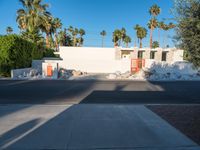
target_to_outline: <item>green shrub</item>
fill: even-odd
[[[43,56],[43,52],[39,50],[39,49],[36,44],[30,42],[25,40],[19,36],[17,35],[8,35],[4,36],[0,36],[0,75],[8,75],[10,74],[10,70],[13,69],[23,68],[30,67],[33,59],[41,59]]]
[[[54,51],[55,50],[46,48],[43,52],[43,57],[56,57],[54,53]]]

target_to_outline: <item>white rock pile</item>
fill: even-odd
[[[144,68],[139,71],[139,72],[132,74],[130,72],[122,73],[118,72],[111,74],[110,73],[107,77],[107,79],[113,80],[122,79],[139,80],[143,80],[162,81],[167,81],[172,80],[170,81],[183,80],[200,80],[200,69],[195,68],[191,63],[185,62],[177,62],[173,64],[161,63],[155,63],[149,68]]]

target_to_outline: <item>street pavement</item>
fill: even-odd
[[[144,106],[146,104],[199,104],[200,100],[200,82],[150,82],[110,81],[0,81],[0,149],[21,149],[31,149],[35,150],[44,149],[82,150],[89,149],[106,149],[121,150],[125,149],[132,150],[200,150],[200,147],[190,139],[169,124],[164,120]]]
[[[200,104],[200,82],[195,81],[177,82],[148,82],[114,81],[54,81],[49,80],[43,81],[0,81],[0,104],[75,104],[84,103],[113,104]]]

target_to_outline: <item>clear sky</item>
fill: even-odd
[[[100,33],[103,29],[107,31],[107,36],[105,40],[105,45],[109,47],[113,46],[112,39],[112,33],[116,28],[120,28],[125,27],[128,35],[132,37],[132,42],[130,46],[133,46],[136,38],[133,28],[134,25],[139,24],[147,28],[147,23],[150,18],[148,10],[153,4],[157,4],[161,7],[162,11],[158,18],[160,21],[164,18],[171,18],[173,17],[170,12],[170,10],[173,6],[173,0],[42,0],[46,3],[50,4],[49,10],[53,16],[61,19],[64,27],[72,26],[85,29],[86,33],[84,46],[101,46],[101,38]],[[19,33],[16,21],[16,13],[17,9],[21,8],[22,6],[18,0],[0,0],[0,8],[1,12],[0,17],[0,34],[5,34],[6,27],[9,26],[13,27],[15,33]],[[149,46],[149,33],[147,37],[144,41],[144,46]],[[175,34],[173,30],[167,33],[167,37],[171,37]],[[158,40],[158,31],[154,31],[154,40]],[[170,46],[174,45],[171,38],[168,38],[167,42],[168,42]],[[160,43],[162,44],[163,39]]]

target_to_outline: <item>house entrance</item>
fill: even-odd
[[[131,62],[131,73],[135,73],[139,71],[144,67],[145,67],[145,59],[132,59]]]

